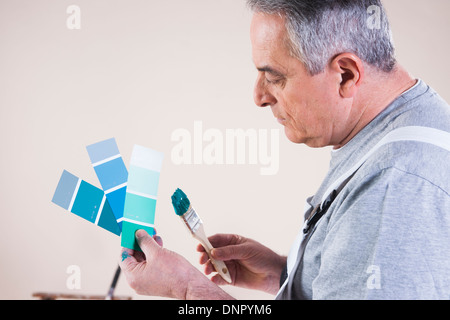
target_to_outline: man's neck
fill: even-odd
[[[354,106],[358,110],[359,115],[353,128],[347,137],[338,145],[334,146],[334,149],[338,149],[345,145],[348,142],[369,123],[402,94],[414,86],[418,82],[405,69],[398,65],[391,73],[370,72],[371,76],[367,77],[361,86],[358,93],[358,98],[355,99]]]

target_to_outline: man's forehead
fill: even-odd
[[[255,13],[252,18],[251,31],[252,51],[253,61],[257,68],[261,68],[270,67],[280,69],[278,68],[283,68],[284,63],[290,56],[288,47],[286,44],[287,33],[285,27],[285,22],[284,18],[278,15],[269,14]]]
[[[250,34],[251,34],[252,45],[262,48],[275,42],[284,41],[286,34],[285,22],[285,18],[279,15],[273,14],[255,13],[252,18]]]

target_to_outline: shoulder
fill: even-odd
[[[403,95],[399,98],[401,101],[398,108],[384,114],[392,126],[417,125],[431,127],[446,131],[450,131],[450,106],[437,92],[423,82],[421,80],[415,91]]]
[[[380,223],[388,220],[396,226],[403,223],[407,226],[413,223],[422,223],[423,219],[428,219],[427,223],[438,225],[442,219],[450,220],[450,150],[433,143],[413,141],[397,141],[384,145],[376,150],[358,170],[338,195],[335,201],[330,208],[330,218],[328,230],[341,223],[360,226],[369,223]]]
[[[411,180],[424,180],[429,182],[449,194],[450,190],[450,106],[430,87],[420,80],[415,91],[402,95],[400,99],[404,101],[399,107],[384,114],[384,119],[380,121],[380,125],[374,128],[371,135],[379,142],[391,135],[398,133],[394,142],[388,143],[377,149],[375,153],[366,161],[357,174],[361,179],[370,179],[374,176],[410,176]],[[378,179],[379,183],[384,180]],[[391,183],[396,182],[387,180]]]
[[[375,184],[386,187],[388,185],[403,185],[405,188],[411,184],[420,184],[427,182],[432,185],[450,195],[450,133],[445,131],[437,130],[437,135],[431,134],[428,138],[426,130],[420,130],[421,128],[434,130],[436,129],[426,127],[405,127],[401,129],[410,128],[418,131],[410,137],[384,145],[377,150],[362,166],[355,175],[354,182],[362,184]]]
[[[321,239],[320,252],[321,270],[314,282],[317,296],[326,297],[389,298],[424,299],[448,297],[448,277],[450,273],[450,256],[443,254],[448,251],[448,244],[450,240],[450,196],[448,190],[450,169],[447,164],[437,170],[424,156],[425,152],[416,146],[403,147],[402,152],[388,148],[379,152],[373,161],[369,161],[360,169],[339,194],[331,206],[322,224],[318,225],[316,232]],[[381,287],[375,290],[367,284],[371,278],[374,265],[379,274]],[[351,276],[345,270],[352,270]],[[338,280],[331,284],[330,279]]]

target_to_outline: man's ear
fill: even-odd
[[[342,53],[331,60],[330,66],[331,70],[340,74],[339,92],[342,98],[353,98],[356,94],[364,76],[364,68],[362,60],[355,55],[351,53]]]

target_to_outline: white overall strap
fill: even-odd
[[[349,177],[359,169],[369,157],[377,151],[381,147],[389,143],[401,141],[414,141],[432,144],[436,146],[450,151],[450,133],[433,128],[416,126],[407,126],[409,127],[404,127],[393,130],[384,137],[367,153],[353,166],[330,186],[323,195],[321,202],[322,204],[331,193],[337,188]]]
[[[334,190],[336,190],[363,165],[365,161],[381,147],[389,143],[401,141],[412,141],[428,143],[444,149],[450,152],[450,133],[440,130],[427,127],[413,126],[409,126],[396,129],[392,131],[385,136],[367,153],[354,165],[331,185],[324,194],[321,200],[321,206]],[[299,253],[299,249],[304,239],[303,228],[302,228],[290,250],[288,258],[287,271],[287,277],[277,294],[277,299],[284,290],[288,283],[293,272],[300,261],[297,258]],[[310,210],[310,205],[305,207],[305,211]]]

